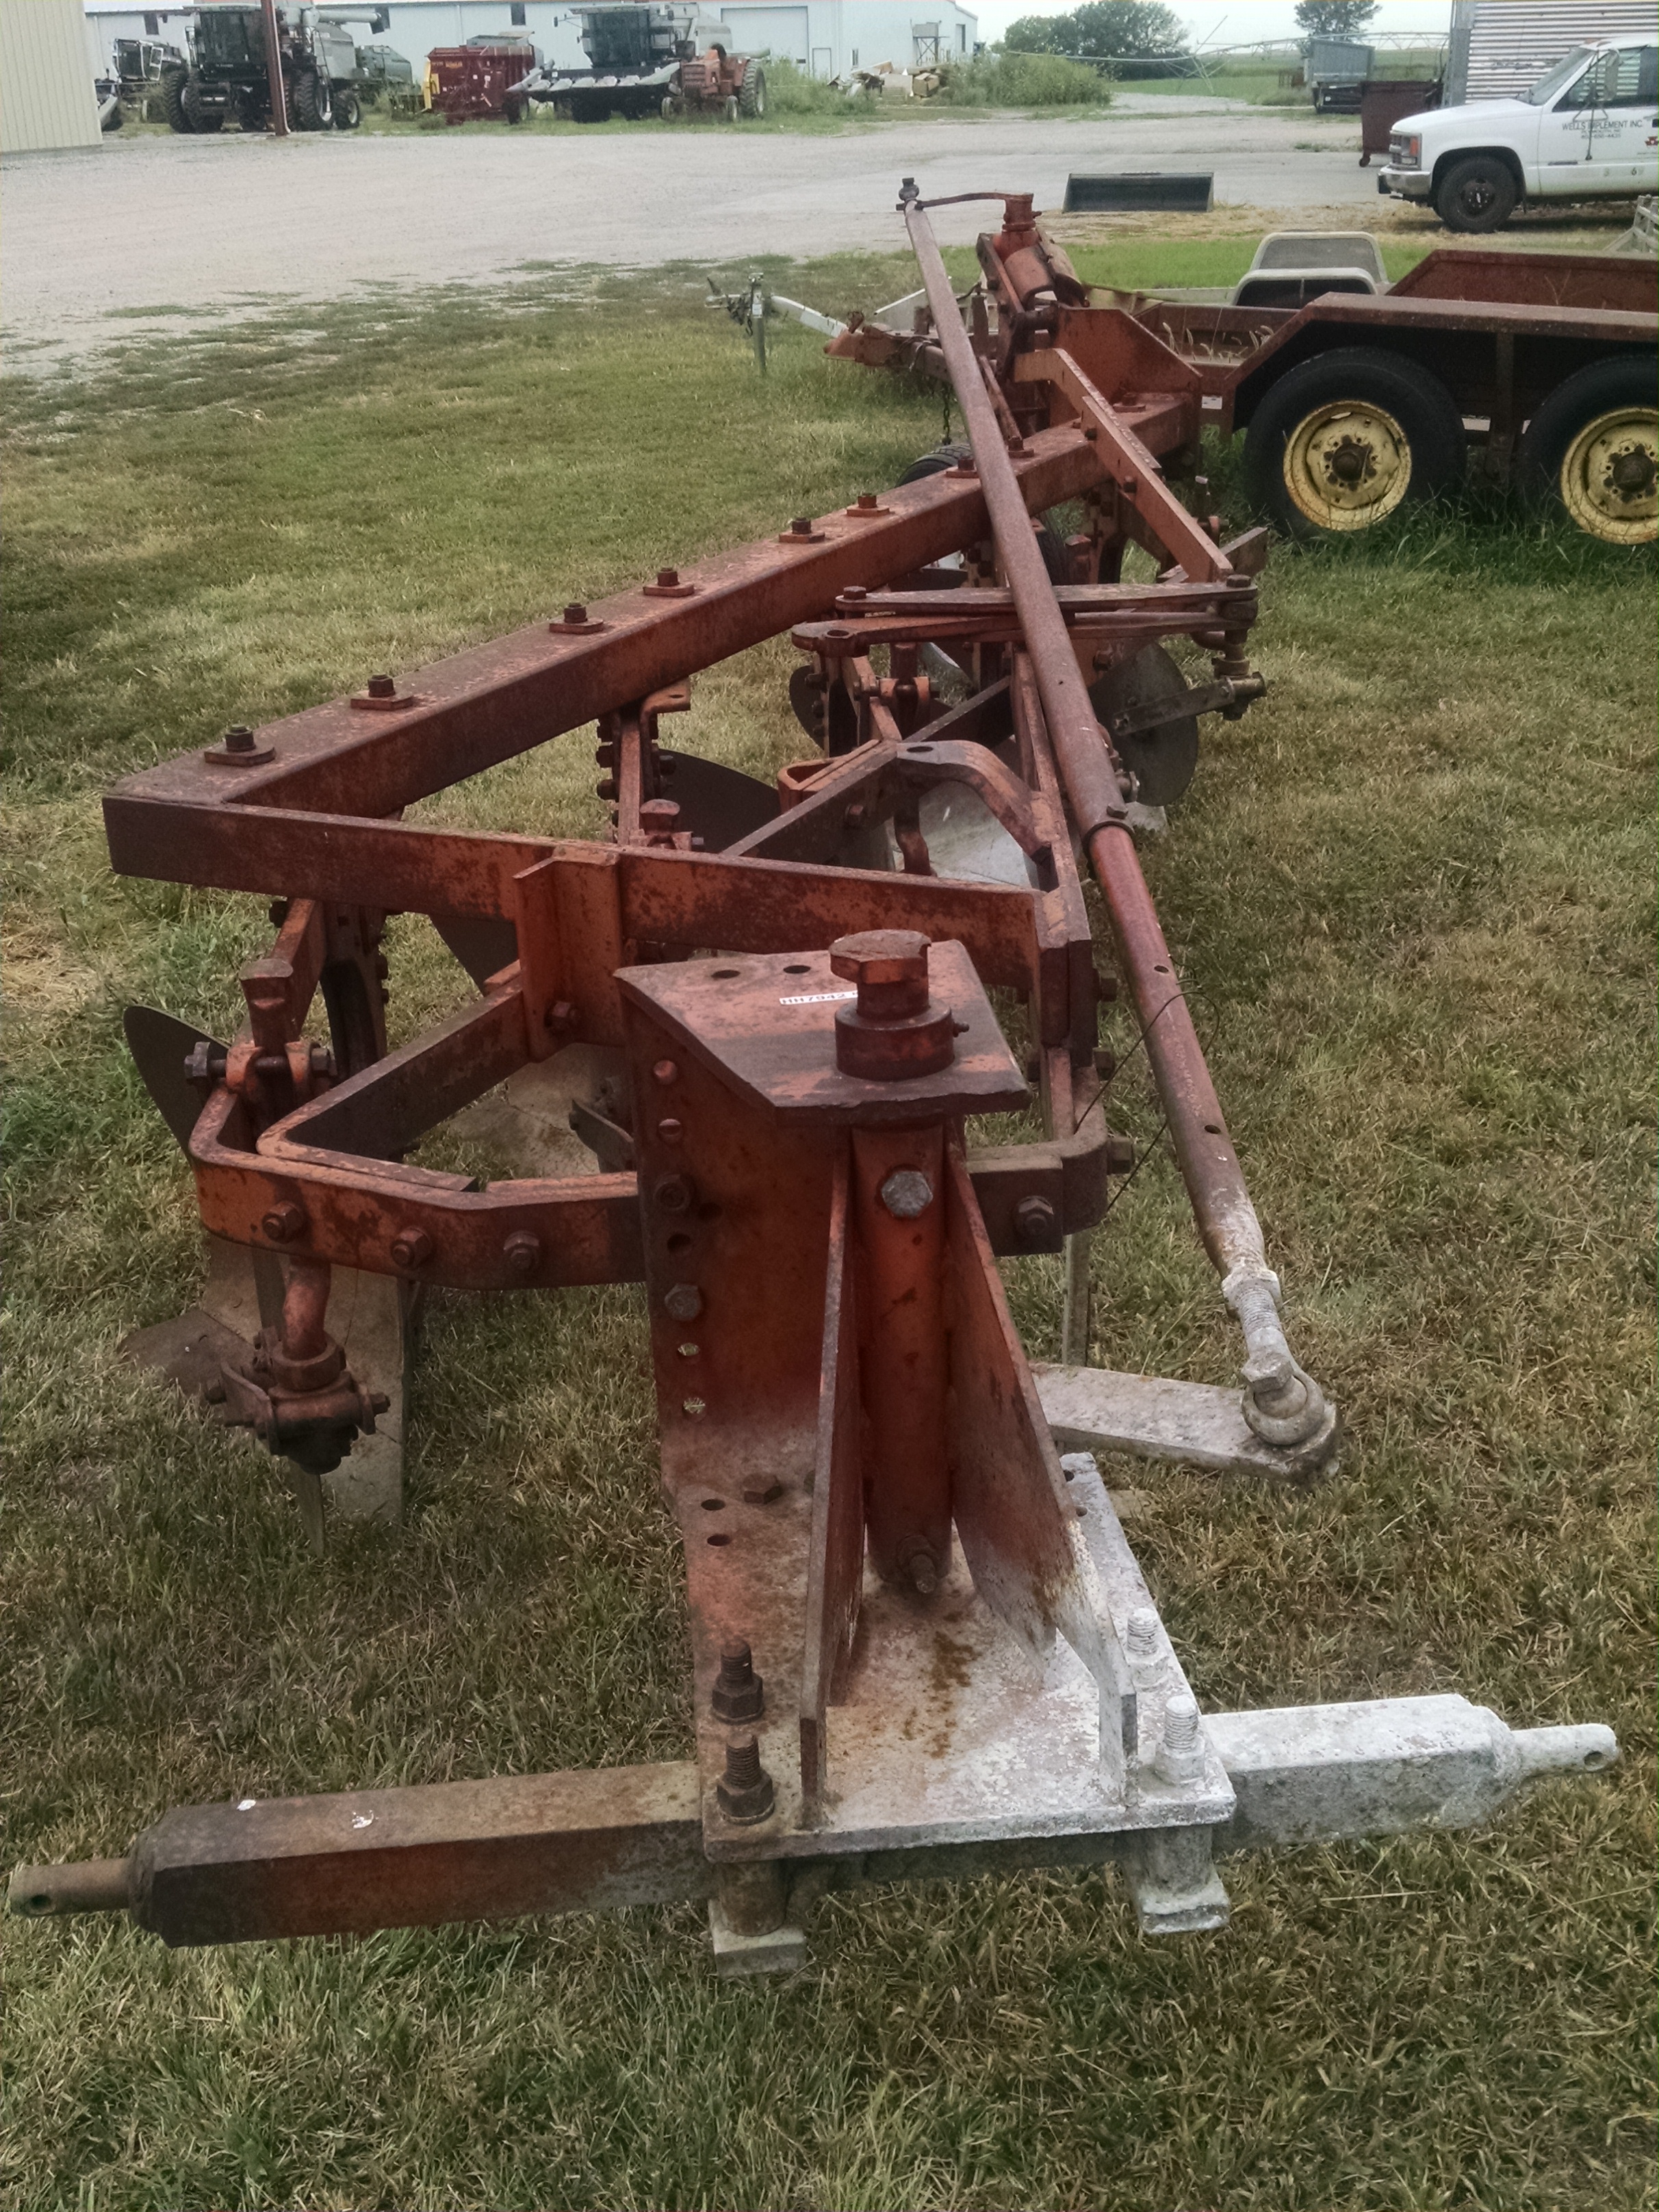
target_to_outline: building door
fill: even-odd
[[[811,51],[811,74],[815,78],[828,80],[834,75],[832,50],[828,47],[814,47]]]

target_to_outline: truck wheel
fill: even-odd
[[[328,127],[331,119],[331,100],[327,82],[317,73],[308,72],[295,80],[293,89],[293,112],[298,128],[302,131],[319,131]]]
[[[1567,378],[1541,402],[1523,437],[1517,463],[1522,488],[1536,499],[1559,499],[1578,529],[1607,543],[1626,545],[1652,542],[1659,533],[1659,411],[1656,405],[1652,362],[1628,358],[1597,361]]]
[[[167,121],[173,132],[191,136],[194,128],[185,106],[183,95],[187,79],[186,73],[181,70],[169,70],[161,77],[160,88],[161,103]]]
[[[1458,410],[1447,387],[1427,371],[1373,349],[1351,348],[1324,354],[1300,365],[1272,386],[1255,412],[1245,442],[1245,473],[1253,494],[1292,538],[1347,532],[1370,527],[1407,501],[1425,499],[1449,488],[1462,474],[1466,437]]]
[[[744,77],[738,96],[739,114],[746,118],[763,119],[767,112],[766,86],[764,72],[758,62],[750,61],[745,67]]]
[[[1495,155],[1476,155],[1452,165],[1443,179],[1435,197],[1436,211],[1449,230],[1463,233],[1486,233],[1501,227],[1513,212],[1519,196],[1514,175],[1505,162]]]

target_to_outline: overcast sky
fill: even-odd
[[[1183,5],[1174,0],[1174,12],[1185,25],[1194,44],[1222,46],[1296,35],[1293,0],[1206,0],[1203,5]],[[1423,35],[1430,42],[1444,38],[1451,19],[1448,0],[1382,0],[1370,30]],[[1070,12],[1068,0],[964,0],[964,4],[975,7],[981,40],[990,42],[1000,38],[1009,23],[1019,16]]]

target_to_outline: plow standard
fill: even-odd
[[[248,1026],[228,1045],[146,1009],[128,1020],[135,1056],[193,1167],[211,1258],[203,1307],[137,1345],[276,1455],[319,1540],[325,1510],[396,1513],[404,1358],[421,1292],[644,1283],[665,1486],[685,1551],[696,1749],[687,1760],[174,1810],[118,1860],[19,1869],[10,1899],[26,1914],[125,1908],[171,1944],[211,1943],[705,1897],[724,1971],[796,1966],[812,1899],[845,1884],[1113,1860],[1151,1934],[1223,1925],[1226,1852],[1482,1820],[1531,1775],[1603,1768],[1618,1753],[1603,1726],[1518,1729],[1452,1695],[1232,1713],[1200,1713],[1091,1455],[1126,1451],[1269,1479],[1312,1480],[1335,1455],[1338,1413],[1295,1356],[1257,1218],[1136,854],[1135,823],[1190,776],[1200,714],[1242,715],[1265,688],[1249,658],[1261,534],[1225,547],[1170,487],[1198,452],[1198,379],[1126,313],[1094,307],[1019,195],[979,246],[985,280],[964,324],[918,196],[900,200],[969,444],[913,482],[498,641],[142,773],[106,802],[111,854],[123,872],[276,897],[276,940],[243,975]],[[1124,993],[1241,1352],[1236,1390],[1087,1366],[1088,1241],[1133,1151],[1109,1127],[1099,1007]],[[821,749],[768,787],[663,741],[698,672],[787,631],[802,656],[791,697]],[[404,821],[404,811],[505,760],[593,723],[614,830],[604,843],[457,830]],[[410,1163],[421,1138],[498,1085],[563,1082],[592,1171],[487,1182]],[[387,1050],[382,924],[405,911],[431,916],[476,987],[437,1028]],[[1066,1254],[1063,1364],[1032,1367],[1011,1321],[998,1255]],[[1036,1111],[1031,1141],[975,1146],[974,1118]],[[1209,662],[1210,681],[1190,684],[1164,647],[1184,640]],[[1091,933],[1085,868],[1109,917],[1114,964]],[[1063,544],[1039,518],[1074,501],[1086,525]],[[1129,544],[1155,554],[1156,581],[1121,580]]]

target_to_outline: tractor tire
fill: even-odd
[[[187,78],[180,89],[180,104],[192,132],[201,134],[216,133],[222,130],[225,118],[223,109],[204,108],[200,103],[195,80]]]
[[[1449,231],[1479,234],[1493,231],[1507,222],[1520,197],[1514,174],[1500,157],[1477,154],[1452,165],[1435,193],[1435,210]]]
[[[316,72],[308,72],[295,78],[292,89],[291,107],[293,120],[299,130],[307,131],[321,131],[330,126],[333,114],[330,85]]]
[[[1448,489],[1461,478],[1467,451],[1462,419],[1449,390],[1430,373],[1374,348],[1347,348],[1314,356],[1272,386],[1256,409],[1247,434],[1244,456],[1245,479],[1258,507],[1267,510],[1288,536],[1303,539],[1347,533],[1375,526],[1406,501],[1421,501]]]
[[[161,102],[166,118],[172,131],[181,135],[192,135],[195,127],[185,109],[183,95],[187,81],[187,72],[182,70],[173,70],[161,76],[160,89]]]
[[[1651,360],[1626,357],[1595,362],[1565,379],[1543,400],[1524,433],[1516,470],[1522,490],[1535,501],[1559,502],[1579,530],[1607,544],[1626,545],[1651,543],[1659,533],[1659,417]]]
[[[334,91],[332,103],[332,123],[335,129],[343,131],[359,129],[362,119],[362,104],[356,90],[347,86]],[[509,115],[509,119],[516,121],[519,117],[514,113]]]
[[[745,119],[763,119],[767,112],[766,82],[764,71],[759,62],[750,61],[745,65],[744,78],[738,94],[738,112]]]

